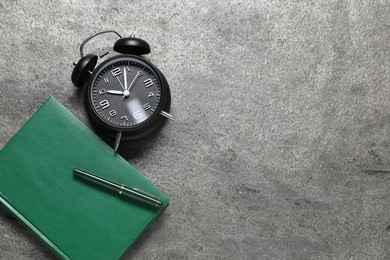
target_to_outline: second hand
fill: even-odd
[[[118,77],[116,77],[116,78],[121,86],[123,90],[126,90],[120,81]]]

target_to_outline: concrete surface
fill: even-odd
[[[6,143],[49,96],[53,95],[84,122],[88,123],[83,100],[70,81],[73,60],[77,62],[79,43],[91,33],[106,29],[114,29],[125,36],[133,33],[149,42],[153,51],[149,57],[164,73],[170,83],[172,94],[172,113],[178,121],[167,123],[160,133],[146,140],[121,147],[121,152],[128,160],[171,198],[171,205],[127,253],[123,259],[390,259],[390,253],[390,92],[390,2],[361,0],[213,1],[92,1],[86,4],[79,1],[12,1],[0,2],[0,101],[1,107],[0,148]],[[0,214],[0,259],[50,259],[54,257],[32,235],[2,210]],[[87,53],[112,45],[114,40],[108,36],[88,45]]]

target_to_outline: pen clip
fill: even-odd
[[[155,199],[160,200],[158,197],[144,191],[140,190],[136,188],[131,188],[136,191],[137,191],[137,192],[147,196],[151,197]]]

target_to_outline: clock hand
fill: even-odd
[[[124,68],[124,88],[125,86],[124,90],[127,90],[127,79],[126,68]]]
[[[131,93],[127,90],[122,91],[114,90],[107,90],[107,93],[115,95],[123,95],[124,98],[127,98],[130,94]]]
[[[134,83],[138,76],[138,72],[135,77],[131,83],[128,87],[128,88],[126,89],[130,91]]]
[[[123,91],[113,90],[107,90],[107,93],[117,95],[122,95],[125,93]]]
[[[123,89],[124,91],[125,89],[118,77],[116,77],[116,78]]]

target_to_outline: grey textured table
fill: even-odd
[[[138,169],[171,198],[171,205],[126,254],[124,259],[390,259],[390,77],[390,1],[341,0],[233,1],[136,1],[93,1],[87,4],[76,1],[23,1],[1,1],[0,6],[0,105],[0,148],[7,142],[51,94],[84,122],[89,125],[82,98],[70,81],[73,61],[77,61],[79,44],[87,36],[100,30],[113,29],[125,35],[134,34],[147,40],[153,49],[149,59],[162,70],[170,83],[172,94],[172,113],[178,121],[167,123],[157,135],[137,143],[121,146],[121,153]],[[16,221],[0,209],[0,259],[50,259],[54,256]],[[88,46],[90,52],[113,45],[113,38],[107,37]]]

